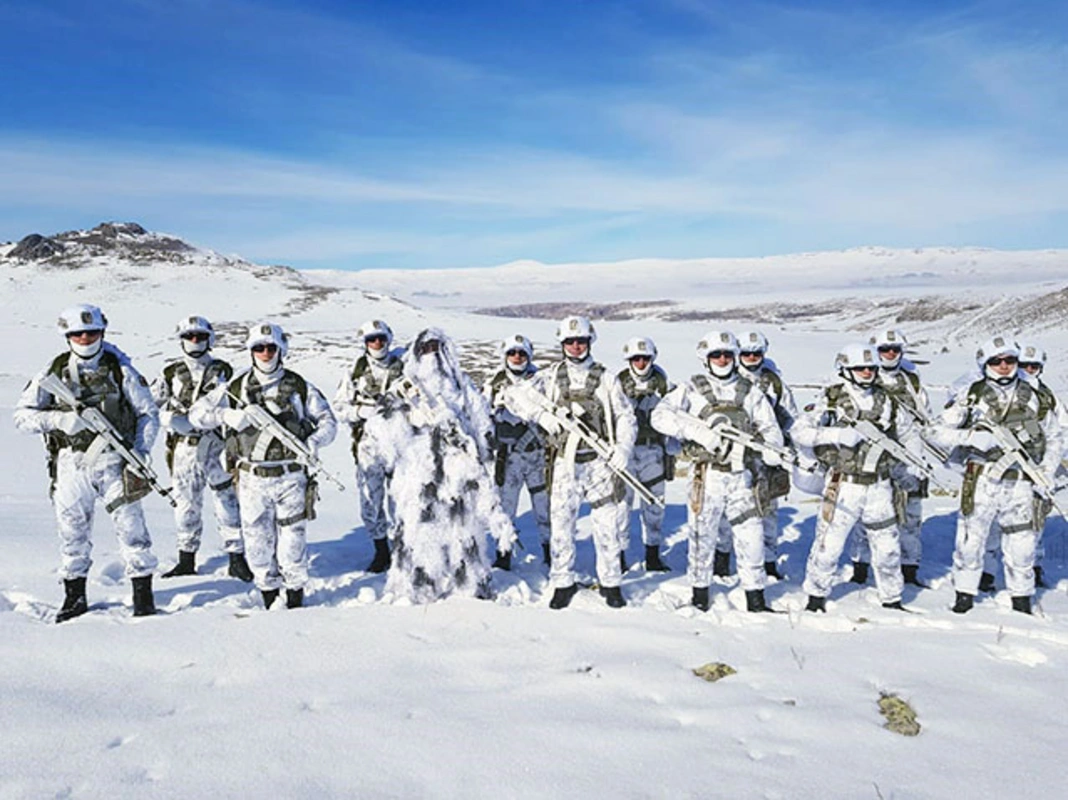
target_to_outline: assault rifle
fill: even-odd
[[[610,463],[614,448],[597,434],[585,423],[581,420],[574,409],[557,405],[548,398],[525,383],[520,383],[512,387],[512,391],[520,391],[538,407],[539,411],[552,415],[564,430],[575,436],[593,450],[608,465],[612,472],[631,488],[647,503],[662,507],[666,506],[664,500],[654,494],[637,478],[624,468],[619,470]]]
[[[683,411],[672,411],[678,417],[690,423],[706,427],[725,440],[761,454],[771,455],[778,459],[782,464],[788,464],[809,472],[815,472],[820,466],[815,463],[804,463],[794,451],[784,446],[779,446],[763,440],[757,436],[743,431],[726,422],[711,426],[708,420]]]
[[[48,374],[39,383],[40,387],[51,394],[61,402],[71,407],[85,425],[94,432],[103,446],[109,447],[120,456],[133,474],[166,499],[173,506],[178,505],[172,495],[172,489],[162,486],[146,457],[141,455],[127,446],[114,426],[97,407],[89,405],[78,399],[70,388],[57,375]]]
[[[843,415],[842,421],[854,428],[860,435],[870,443],[880,448],[897,460],[912,467],[936,485],[946,491],[952,491],[952,487],[948,486],[938,478],[935,467],[920,455],[914,453],[884,432],[870,420],[864,419],[854,419]]]
[[[1021,470],[1031,479],[1036,493],[1051,504],[1063,516],[1068,517],[1068,514],[1057,501],[1055,495],[1056,488],[1030,456],[1018,439],[1009,429],[988,420],[980,420],[974,428],[989,431],[997,440],[1000,447],[1009,458],[1004,460],[1018,464]]]
[[[345,491],[345,486],[335,475],[328,471],[318,455],[313,453],[306,443],[280,423],[262,406],[245,402],[228,390],[227,396],[237,403],[246,414],[252,425],[262,432],[278,440],[284,447],[293,452],[297,461],[302,464],[313,474],[320,474],[337,486],[340,491]]]

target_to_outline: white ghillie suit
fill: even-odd
[[[379,319],[363,323],[357,333],[364,343],[365,352],[358,357],[352,368],[342,379],[333,401],[333,407],[339,422],[349,424],[352,432],[352,452],[356,467],[356,479],[359,493],[361,518],[368,535],[376,545],[376,562],[371,571],[379,572],[388,567],[388,550],[385,546],[389,525],[385,502],[388,475],[385,466],[373,457],[373,451],[363,444],[363,432],[368,421],[382,411],[379,401],[401,374],[403,349],[391,349],[392,332],[387,324]],[[367,347],[366,339],[371,336],[384,336],[387,340],[380,350]]]
[[[487,527],[499,541],[502,552],[510,552],[514,533],[510,519],[502,511],[489,468],[492,425],[488,404],[467,375],[459,367],[451,341],[442,331],[432,328],[419,333],[404,359],[404,374],[384,400],[383,411],[366,422],[363,441],[370,456],[381,462],[393,475],[388,488],[395,516],[391,532],[393,552],[385,592],[415,602],[429,602],[455,593],[487,599],[493,596],[486,536]]]
[[[838,569],[838,562],[850,532],[858,522],[864,525],[868,533],[879,600],[885,604],[900,603],[903,585],[900,548],[891,474],[902,469],[902,465],[882,448],[864,439],[849,424],[849,420],[867,420],[918,455],[922,444],[912,417],[899,409],[887,392],[878,385],[857,386],[848,379],[826,388],[817,402],[808,407],[792,428],[792,440],[801,446],[813,448],[819,460],[827,468],[827,476],[814,539],[808,558],[803,586],[810,599],[810,610],[823,610],[819,602],[830,594]]]
[[[529,494],[532,511],[542,545],[547,547],[550,540],[550,507],[546,475],[544,434],[535,424],[521,419],[505,408],[503,396],[508,387],[530,379],[537,373],[537,368],[528,360],[526,370],[521,374],[515,374],[506,367],[494,374],[486,383],[483,393],[491,407],[495,426],[496,449],[494,471],[503,511],[511,520],[515,518],[521,491],[525,486]]]
[[[275,359],[265,368],[259,362],[195,403],[189,414],[191,424],[206,431],[225,425],[228,447],[237,460],[238,490],[247,561],[268,606],[282,586],[287,589],[287,605],[297,606],[303,603],[303,589],[308,579],[308,557],[306,547],[306,524],[312,507],[307,470],[297,460],[294,453],[273,435],[259,430],[244,413],[244,406],[259,406],[315,453],[334,440],[337,424],[329,405],[318,388],[281,364],[287,350],[284,333],[275,324],[257,324],[251,329],[247,347],[274,343],[278,348]]]
[[[965,462],[965,475],[953,562],[953,582],[958,594],[974,596],[978,591],[984,553],[993,524],[1000,528],[1006,585],[1013,598],[1030,598],[1034,591],[1035,542],[1044,520],[1044,509],[1036,497],[1034,484],[1023,474],[1016,460],[1005,454],[987,431],[975,427],[980,423],[998,424],[1012,432],[1051,483],[1060,463],[1064,434],[1055,412],[1033,386],[1015,376],[1005,386],[985,377],[964,388],[940,416],[930,432],[931,440]]]
[[[159,430],[158,412],[145,379],[135,370],[126,354],[106,341],[92,358],[80,358],[69,352],[57,356],[45,370],[33,378],[20,397],[13,415],[16,426],[22,431],[45,434],[48,449],[54,454],[52,498],[61,545],[60,576],[67,581],[86,577],[91,567],[92,531],[96,500],[102,501],[113,522],[128,578],[150,577],[157,565],[139,498],[131,500],[123,483],[124,461],[110,449],[98,453],[93,443],[99,441],[94,432],[74,422],[74,411],[64,407],[38,384],[48,373],[58,376],[79,399],[97,406],[119,432],[131,449],[148,454]]]
[[[227,362],[213,358],[208,351],[198,356],[186,355],[166,365],[161,376],[152,386],[153,396],[161,409],[160,420],[166,432],[167,456],[172,478],[178,548],[180,552],[195,553],[200,549],[202,532],[202,509],[205,489],[211,489],[215,519],[225,552],[236,555],[244,552],[239,506],[232,476],[223,463],[225,446],[221,436],[215,431],[199,431],[189,423],[188,414],[194,402],[227,382],[232,376],[233,370]]]
[[[918,372],[913,362],[903,358],[897,367],[892,369],[881,367],[876,380],[902,408],[899,413],[910,414],[919,424],[925,425],[932,415],[928,396],[920,381]],[[922,552],[921,532],[922,524],[922,501],[927,495],[927,479],[908,471],[896,473],[895,477],[899,477],[900,489],[907,493],[904,524],[899,526],[902,569],[915,567],[920,563]],[[860,523],[855,529],[851,557],[854,562],[870,563],[872,557],[866,529]]]
[[[664,397],[652,412],[652,425],[661,432],[685,441],[684,449],[693,459],[690,483],[691,513],[696,509],[690,524],[689,543],[689,578],[694,589],[707,591],[712,579],[713,554],[722,519],[726,519],[732,531],[740,583],[745,592],[762,592],[765,583],[763,529],[753,492],[753,470],[758,468],[757,455],[738,444],[724,444],[711,450],[702,442],[720,421],[758,436],[770,445],[782,447],[782,435],[770,403],[762,392],[736,371],[724,379],[708,373],[695,375]]]

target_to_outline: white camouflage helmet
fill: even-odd
[[[738,369],[739,344],[734,334],[726,331],[710,331],[704,335],[698,343],[696,349],[698,357],[705,368],[709,373],[718,378],[728,378]],[[710,354],[718,351],[729,351],[733,357],[729,363],[722,367],[712,364],[709,360]]]
[[[374,319],[364,322],[357,330],[357,335],[361,342],[366,342],[367,338],[374,336],[382,335],[386,336],[387,341],[386,346],[387,350],[392,344],[393,338],[393,333],[388,324],[381,320]]]
[[[766,337],[761,333],[757,331],[747,331],[742,333],[738,337],[739,347],[740,353],[754,353],[765,354],[769,347],[769,343]]]
[[[261,344],[273,344],[277,346],[279,354],[284,358],[288,352],[288,335],[276,324],[268,322],[261,322],[250,327],[245,346],[250,352],[254,346]]]
[[[840,376],[859,386],[866,387],[871,385],[874,381],[880,365],[879,358],[876,348],[869,344],[854,343],[844,346],[836,355],[834,363]],[[862,367],[868,367],[872,369],[871,379],[858,380],[853,370]]]
[[[980,370],[984,370],[988,361],[993,357],[1002,356],[1020,357],[1020,350],[1013,336],[1008,334],[998,334],[985,341],[976,351],[976,363]]]
[[[177,322],[175,332],[178,338],[183,338],[186,334],[197,333],[203,333],[208,335],[208,350],[215,346],[216,340],[215,333],[212,324],[205,318],[201,316],[184,317]]]
[[[867,342],[878,350],[886,348],[898,348],[897,354],[893,358],[885,359],[880,351],[880,367],[894,369],[899,365],[903,356],[904,350],[908,343],[903,331],[892,329],[881,329],[873,333]]]
[[[1036,364],[1045,365],[1047,358],[1046,351],[1038,345],[1031,343],[1021,343],[1019,346],[1019,360],[1021,364]]]
[[[504,338],[500,345],[500,354],[502,359],[506,361],[507,353],[518,350],[524,352],[528,361],[533,361],[533,346],[530,340],[522,334],[517,334]]]
[[[65,309],[60,315],[57,321],[57,328],[60,334],[64,336],[75,332],[98,331],[106,331],[108,321],[99,307],[88,304],[78,304]]]
[[[565,339],[580,338],[587,338],[592,346],[597,337],[594,327],[588,318],[584,316],[574,315],[563,318],[558,325],[556,331],[556,339],[562,344]]]
[[[658,351],[653,340],[647,337],[633,337],[624,344],[622,351],[625,360],[629,360],[637,356],[642,356],[655,360],[658,354]]]

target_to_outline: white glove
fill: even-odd
[[[782,458],[776,453],[769,451],[761,451],[761,459],[765,466],[770,467],[778,467],[783,466]]]
[[[982,452],[986,452],[999,447],[999,443],[994,434],[986,430],[979,429],[969,431],[966,441],[967,446],[974,449]]]
[[[854,428],[849,426],[844,427],[837,427],[828,429],[826,435],[827,443],[843,447],[855,447],[866,439]]]
[[[710,428],[698,428],[692,431],[692,439],[710,453],[717,456],[725,449],[725,443],[723,439]]]
[[[72,411],[67,411],[63,412],[56,412],[53,422],[53,429],[61,431],[70,436],[72,436],[88,428],[76,412]]]
[[[563,432],[564,429],[562,424],[555,415],[547,411],[541,411],[536,419],[537,424],[550,436],[556,436]]]
[[[176,413],[170,410],[165,410],[160,412],[160,421],[163,427],[181,435],[189,435],[195,432],[193,426],[189,423],[187,415]]]
[[[225,425],[235,431],[240,431],[250,426],[251,422],[247,414],[244,409],[236,408],[227,408],[222,411],[222,420]]]
[[[626,471],[630,460],[629,454],[619,447],[615,447],[608,461],[609,466],[616,472]]]

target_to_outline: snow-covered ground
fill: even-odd
[[[692,309],[738,309],[770,302],[829,303],[829,313],[761,324],[789,381],[805,388],[829,377],[834,350],[917,297],[969,298],[969,308],[899,325],[914,337],[927,382],[943,387],[972,366],[971,353],[1000,306],[1060,291],[1068,254],[955,251],[923,255],[871,250],[737,262],[721,274],[707,262],[551,267],[524,263],[490,271],[289,274],[217,263],[134,265],[104,261],[73,270],[0,262],[0,333],[8,343],[0,367],[0,547],[0,730],[0,798],[339,797],[635,797],[842,798],[1057,797],[1061,790],[1061,747],[1068,727],[1068,524],[1056,518],[1047,530],[1047,590],[1039,592],[1035,618],[1013,613],[1004,592],[983,599],[967,617],[950,614],[954,498],[927,501],[922,576],[932,588],[905,592],[911,615],[881,609],[873,589],[844,582],[834,590],[826,617],[804,614],[800,580],[814,528],[815,503],[796,491],[782,510],[784,580],[769,587],[768,598],[784,614],[751,615],[734,581],[715,585],[713,610],[703,615],[688,606],[683,480],[669,486],[666,558],[673,572],[647,575],[638,565],[623,577],[628,607],[614,612],[593,592],[583,592],[565,612],[550,611],[536,533],[526,505],[520,523],[523,550],[513,573],[496,572],[497,602],[453,599],[427,606],[394,605],[382,599],[385,577],[363,573],[372,549],[359,523],[346,435],[323,454],[330,468],[347,477],[348,492],[324,485],[319,518],[310,525],[313,578],[306,609],[263,611],[256,592],[225,576],[225,560],[209,520],[198,576],[156,581],[159,616],[133,620],[116,542],[102,508],[97,519],[89,615],[57,627],[57,549],[39,439],[14,431],[10,411],[26,379],[65,345],[53,326],[58,310],[78,300],[102,304],[112,323],[109,335],[151,377],[178,348],[168,335],[178,316],[202,313],[223,326],[219,353],[239,361],[237,328],[260,317],[272,316],[294,334],[290,363],[330,394],[355,354],[350,336],[364,318],[385,318],[403,340],[433,323],[465,345],[470,368],[489,369],[492,340],[522,330],[551,358],[552,321],[473,315],[470,308],[553,301],[676,300]],[[680,379],[695,369],[694,343],[715,320],[599,322],[595,356],[620,368],[619,347],[631,335],[652,335],[668,373]],[[1064,390],[1066,333],[1052,313],[1022,330],[1050,349],[1052,385]],[[923,732],[911,739],[886,731],[877,706],[881,693],[895,693],[915,707]],[[176,557],[170,507],[153,495],[143,504],[164,566]],[[715,684],[699,680],[692,669],[721,661],[738,671]],[[593,544],[581,542],[578,567],[593,574]],[[722,326],[740,331],[752,323],[732,316]],[[636,537],[628,560],[641,559]]]

